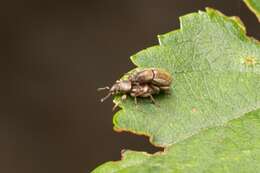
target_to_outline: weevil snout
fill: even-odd
[[[101,100],[102,103],[104,101],[112,95],[123,93],[127,93],[131,91],[132,85],[130,81],[128,80],[124,80],[122,81],[116,81],[116,83],[110,88],[107,86],[102,88],[98,88],[98,91],[104,90],[108,90],[108,94],[104,97]]]

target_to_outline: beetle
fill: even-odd
[[[107,86],[102,88],[98,88],[98,91],[103,90],[108,90],[108,94],[104,97],[101,100],[102,103],[104,101],[112,95],[122,94],[122,95],[121,99],[124,100],[128,97],[126,96],[129,95],[135,99],[135,103],[137,104],[137,97],[149,97],[155,105],[155,101],[153,97],[154,94],[158,94],[161,90],[162,91],[168,92],[170,89],[170,85],[172,81],[172,78],[170,74],[166,71],[161,69],[153,68],[147,68],[140,71],[136,71],[130,74],[127,79],[123,80],[117,80],[115,84],[113,84],[111,88]],[[116,104],[113,109],[114,110],[118,105],[119,104]]]
[[[144,83],[150,83],[156,86],[160,87],[160,89],[164,90],[168,90],[170,85],[172,81],[172,77],[170,73],[165,70],[156,68],[146,68],[142,70],[134,72],[133,74],[129,76],[129,80],[133,83],[143,84]]]
[[[152,95],[157,94],[160,92],[160,88],[153,85],[145,84],[132,85],[130,81],[125,80],[121,81],[117,81],[111,88],[107,87],[102,88],[98,88],[98,91],[103,90],[109,90],[107,95],[101,99],[101,102],[104,102],[109,96],[119,94],[124,94],[120,97],[122,101],[126,99],[128,94],[129,95],[132,97],[134,97],[135,104],[137,104],[137,97],[148,97],[151,99],[152,103],[156,104],[155,100]],[[118,106],[118,102],[113,108],[113,110]]]

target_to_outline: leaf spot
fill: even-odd
[[[191,112],[192,111],[194,113],[198,112],[197,111],[197,109],[196,108],[192,108]]]
[[[242,63],[248,66],[254,66],[257,62],[255,58],[250,56],[246,57],[242,60]]]

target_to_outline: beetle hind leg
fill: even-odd
[[[152,95],[149,95],[150,99],[154,105],[155,104],[156,104],[155,100]]]
[[[157,103],[152,95],[149,95],[149,97],[152,103],[155,105],[159,107],[159,104]]]
[[[167,94],[171,94],[170,88],[171,89],[169,86],[161,86],[160,89],[161,90],[165,93]]]

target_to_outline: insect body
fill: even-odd
[[[168,92],[170,89],[170,85],[172,81],[172,78],[170,74],[166,71],[161,69],[152,68],[148,68],[140,71],[134,72],[128,76],[129,77],[125,80],[118,80],[111,88],[109,87],[100,88],[97,90],[102,90],[106,89],[109,90],[107,95],[103,98],[101,99],[101,103],[102,102],[112,95],[123,94],[122,96],[122,100],[124,100],[128,97],[126,96],[129,95],[135,98],[135,103],[137,103],[137,97],[150,97],[151,101],[155,104],[155,101],[153,97],[154,94],[158,94],[160,91],[164,91]],[[119,105],[115,105],[115,107]]]
[[[167,71],[160,69],[153,68],[150,68],[139,71],[135,73],[129,77],[132,82],[135,83],[151,83],[158,86],[168,86],[170,85],[172,81],[172,77],[171,76]]]

